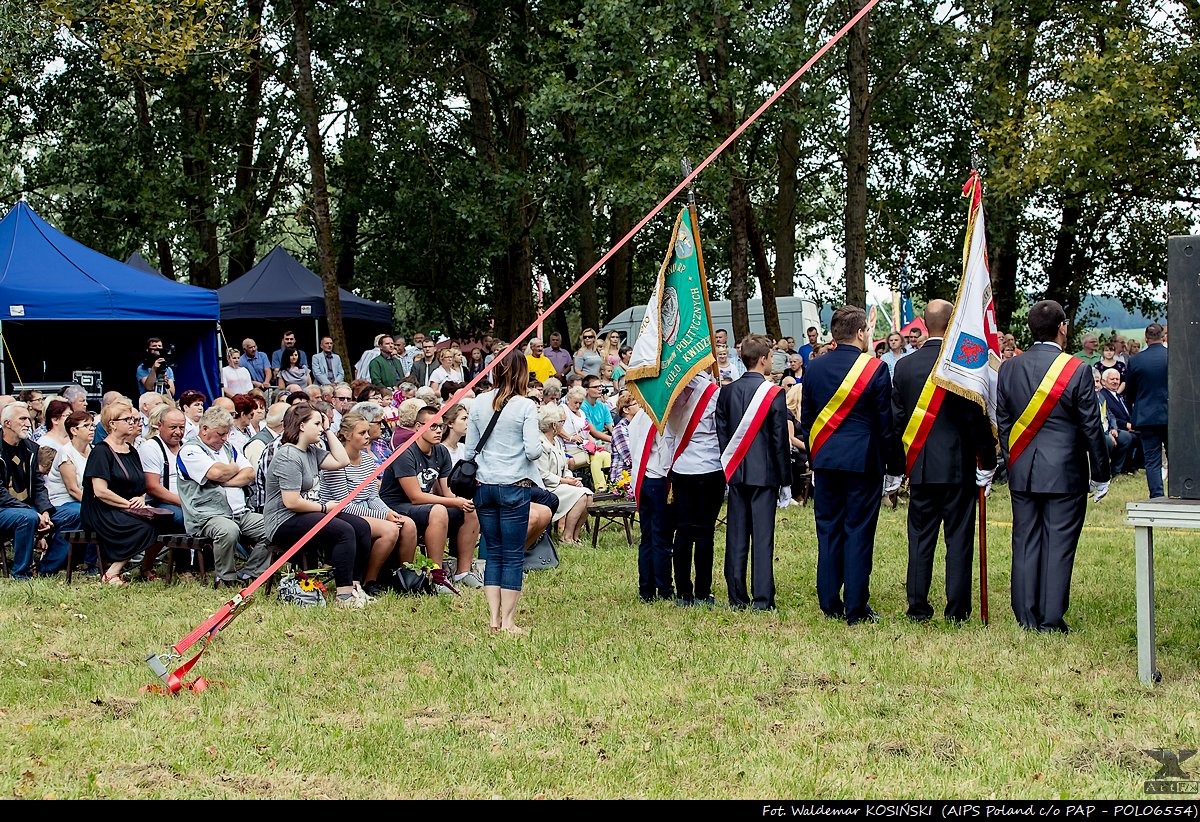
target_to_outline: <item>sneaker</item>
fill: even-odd
[[[439,573],[432,578],[432,584],[434,592],[440,595],[462,596],[456,587],[445,577],[444,573]]]
[[[462,587],[469,588],[478,589],[483,587],[483,580],[472,571],[453,577],[454,583]]]
[[[474,559],[471,566],[471,571],[481,579],[486,579],[485,575],[486,565],[486,560],[482,559]]]
[[[374,597],[368,594],[361,586],[358,582],[353,582],[353,595],[357,598],[362,601],[364,605],[373,601]]]
[[[387,590],[382,584],[377,581],[373,581],[365,584],[362,589],[363,591],[369,599],[377,599],[383,596]]]
[[[340,594],[336,596],[336,602],[339,607],[350,609],[363,609],[365,605],[364,601],[358,597],[354,592],[347,594]]]

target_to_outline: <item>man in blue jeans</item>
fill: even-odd
[[[1132,407],[1133,428],[1139,433],[1144,452],[1149,498],[1165,497],[1162,473],[1162,451],[1167,445],[1168,405],[1168,353],[1166,345],[1166,331],[1160,323],[1152,323],[1146,327],[1145,336],[1147,347],[1129,360],[1126,376],[1126,398]]]
[[[53,527],[55,532],[49,548],[39,565],[39,572],[44,576],[56,573],[64,566],[68,547],[62,533],[79,527],[79,512],[73,505],[59,512],[50,504],[43,477],[38,468],[38,449],[32,440],[32,424],[27,405],[19,402],[6,406],[0,416],[3,434],[0,443],[0,532],[12,533],[14,548],[13,578],[20,580],[31,578],[34,545],[39,530],[44,532]]]

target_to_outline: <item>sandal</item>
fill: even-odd
[[[123,587],[129,585],[129,582],[122,577],[119,572],[112,575],[106,573],[101,576],[101,583],[118,587]]]

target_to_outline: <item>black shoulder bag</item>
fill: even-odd
[[[448,479],[450,490],[458,497],[473,500],[476,492],[477,484],[477,466],[475,458],[460,460],[452,469]],[[481,437],[476,449],[476,458],[483,449],[504,409],[496,411]]]

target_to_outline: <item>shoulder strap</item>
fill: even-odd
[[[499,411],[495,411],[492,418],[480,439],[480,441],[476,448],[476,455],[482,451],[486,442],[490,436],[499,418],[507,404],[507,402]]]
[[[151,438],[156,442],[162,453],[163,457],[163,470],[161,480],[164,490],[170,490],[169,485],[169,480],[168,461],[169,457],[163,441],[158,437]]]

